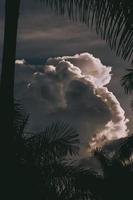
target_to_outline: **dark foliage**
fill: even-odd
[[[125,138],[124,139],[124,140],[118,149],[115,155],[115,158],[120,160],[121,161],[126,161],[130,160],[131,156],[132,158],[133,150],[133,135],[131,135]]]
[[[10,177],[12,177],[10,188],[12,193],[10,197],[22,199],[32,200],[36,199],[40,200],[44,199],[49,200],[53,199],[62,200],[88,200],[89,198],[93,200],[119,200],[117,199],[126,200],[124,199],[130,200],[133,196],[132,190],[133,172],[133,165],[130,158],[132,153],[132,136],[125,138],[125,139],[118,150],[113,157],[108,156],[103,150],[95,150],[94,155],[101,165],[102,170],[102,174],[97,173],[91,169],[85,169],[69,161],[67,156],[76,155],[78,152],[78,147],[79,141],[76,131],[67,124],[63,123],[55,123],[43,130],[41,133],[35,134],[24,133],[24,129],[27,123],[28,117],[23,111],[23,110],[19,104],[15,106],[14,123],[14,127],[15,133],[14,138],[15,164]]]
[[[132,68],[128,68],[127,71],[128,73],[124,76],[123,77],[121,81],[122,81],[122,85],[124,88],[126,93],[131,93],[133,89],[133,69]]]
[[[13,125],[14,97],[14,83],[15,65],[16,45],[17,34],[17,30],[18,20],[19,14],[20,0],[14,0],[13,2],[9,0],[5,0],[5,20],[4,37],[3,52],[2,63],[2,67],[0,81],[1,81],[0,88],[0,122],[1,120],[0,129],[5,131],[4,132],[3,142],[7,143],[5,142],[11,143],[12,141]],[[10,131],[10,134],[6,134],[9,133]]]
[[[37,199],[39,200],[44,199],[48,200],[55,199],[61,200],[76,199],[83,199],[87,200],[89,196],[94,196],[94,189],[98,183],[99,179],[97,174],[91,170],[86,170],[77,166],[69,161],[71,157],[78,154],[79,148],[78,146],[79,142],[78,135],[74,129],[66,123],[62,122],[53,123],[53,124],[45,129],[40,133],[25,133],[25,127],[28,121],[28,117],[20,105],[16,103],[15,107],[14,120],[14,133],[13,147],[15,155],[14,158],[14,169],[10,169],[12,173],[11,176],[12,179],[9,186],[12,193],[11,197],[14,198],[32,200]]]
[[[111,48],[111,49],[116,50],[117,55],[121,55],[123,59],[132,60],[133,50],[133,1],[129,0],[74,0],[40,0],[43,2],[48,6],[49,6],[53,9],[58,13],[63,14],[68,14],[69,18],[76,21],[81,21],[81,22],[86,24],[90,27],[95,26],[96,30],[97,33],[101,35],[101,37],[107,41]]]
[[[127,153],[122,157],[123,152],[126,148],[126,152],[130,151],[131,146],[131,142],[132,138],[127,138],[118,151],[113,157],[110,157],[106,155],[100,150],[96,151],[95,155],[101,164],[101,166],[103,170],[103,179],[99,185],[99,193],[97,193],[97,199],[107,200],[105,199],[112,200],[119,200],[117,199],[126,200],[131,200],[133,197],[132,187],[133,179],[133,164],[131,160],[129,160]]]

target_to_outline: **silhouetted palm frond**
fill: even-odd
[[[133,165],[131,161],[129,159],[127,163],[127,160],[123,161],[124,158],[121,159],[122,153],[125,150],[126,146],[126,144],[122,150],[118,152],[116,152],[116,155],[110,157],[109,155],[105,154],[105,152],[100,150],[100,153],[98,150],[98,159],[101,164],[103,171],[103,180],[100,182],[99,187],[99,191],[97,200],[98,199],[107,200],[105,199],[112,200],[116,200],[120,199],[123,200],[127,199],[130,200],[133,196],[132,192],[132,188],[131,184],[133,179]],[[121,155],[119,155],[119,152],[120,152]],[[127,157],[124,159],[128,159]]]
[[[101,37],[107,41],[111,48],[111,49],[116,50],[117,55],[121,55],[123,59],[132,59],[133,51],[133,1],[129,0],[75,0],[40,0],[43,2],[48,6],[55,10],[61,14],[68,14],[69,18],[73,20],[78,20],[92,27],[94,23],[96,28],[96,32],[101,35]]]
[[[35,134],[27,139],[26,142],[27,148],[28,146],[31,151],[30,156],[30,158],[33,153],[33,157],[38,158],[39,158],[38,162],[43,162],[47,160],[47,162],[50,161],[50,162],[54,160],[52,159],[57,159],[62,158],[68,154],[72,155],[76,155],[78,153],[79,149],[78,145],[79,143],[78,135],[75,129],[72,128],[72,127],[65,123],[61,122],[56,122],[58,123],[53,123],[53,124],[49,126],[43,131],[41,133]]]
[[[106,169],[108,169],[108,167],[109,167],[111,163],[110,164],[111,160],[109,158],[102,149],[96,149],[94,152],[94,157],[100,162],[102,169],[104,172],[105,173],[106,173]]]
[[[133,111],[133,100],[131,100],[131,107]]]
[[[94,191],[97,191],[96,187],[99,182],[99,178],[97,174],[91,170],[84,169],[77,166],[72,163],[68,162],[68,159],[64,160],[69,153],[69,156],[77,154],[79,149],[78,147],[79,141],[78,136],[75,130],[66,123],[57,122],[49,126],[43,131],[40,133],[27,138],[25,138],[24,152],[21,159],[24,166],[28,166],[28,171],[32,171],[34,172],[36,168],[39,170],[40,181],[35,177],[36,183],[41,190],[41,197],[45,198],[48,200],[54,199],[57,200],[76,200],[80,199],[87,200],[90,196],[94,196]]]
[[[123,142],[120,146],[115,154],[116,159],[119,159],[121,161],[125,161],[129,159],[130,159],[130,158],[133,153],[133,135],[126,137]]]
[[[16,102],[14,106],[14,126],[15,136],[19,137],[23,137],[24,131],[25,128],[28,122],[29,116],[24,110],[22,105],[21,104],[21,103]]]
[[[16,156],[16,161],[19,163],[21,159],[23,152],[25,148],[25,142],[24,133],[26,126],[28,122],[29,116],[24,110],[23,107],[20,102],[15,102],[14,107],[14,133],[13,142],[13,146]]]
[[[100,176],[95,172],[89,169],[80,168],[79,166],[75,166],[74,164],[71,165],[70,163],[57,161],[52,164],[54,165],[49,165],[49,167],[43,168],[43,173],[44,171],[43,177],[44,175],[44,180],[48,180],[46,182],[46,187],[48,186],[49,188],[48,183],[52,184],[51,185],[53,189],[54,187],[54,193],[56,190],[56,194],[58,194],[58,199],[67,200],[69,199],[74,200],[83,199],[88,200],[88,199],[91,195],[94,196],[94,194],[97,190],[97,188],[96,188],[99,184],[101,180],[101,176]]]
[[[99,184],[100,184],[102,180],[102,175],[101,177],[98,173],[91,169],[86,169],[82,167],[77,166],[73,164],[72,165],[67,163],[60,163],[62,164],[57,167],[62,167],[58,169],[54,172],[57,172],[57,174],[61,174],[59,173],[62,172],[62,174],[65,179],[65,189],[62,194],[63,200],[64,198],[69,199],[76,200],[80,199],[87,200],[91,197],[91,199],[94,199],[99,190]],[[67,186],[66,181],[68,181],[68,185]],[[54,169],[55,171],[55,166]],[[56,178],[56,173],[55,176]],[[67,193],[64,193],[65,192]]]
[[[123,77],[121,81],[122,81],[122,85],[124,88],[126,93],[131,93],[133,89],[133,69],[131,68],[127,69],[127,71],[128,73],[124,76]]]
[[[79,199],[77,198],[80,197],[80,194],[84,194],[85,195],[85,199],[89,199],[87,198],[91,197],[91,199],[95,199],[99,194],[99,186],[102,182],[103,181],[103,177],[92,169],[87,168],[89,169],[80,168],[78,165],[77,168],[75,166],[71,174],[72,177],[74,177],[73,184],[74,186],[75,184],[76,192],[75,199]]]
[[[16,138],[18,138],[14,141],[16,148],[16,158],[18,166],[17,171],[19,178],[14,180],[18,181],[19,186],[24,188],[23,194],[25,198],[26,193],[26,189],[28,186],[28,195],[33,197],[31,199],[44,199],[49,200],[53,199],[58,200],[62,200],[75,199],[80,199],[87,200],[90,195],[90,186],[97,178],[94,173],[89,170],[88,171],[75,166],[76,165],[70,165],[67,160],[64,160],[68,153],[70,154],[69,156],[77,154],[79,149],[78,145],[79,143],[78,135],[74,129],[66,123],[60,122],[55,123],[45,128],[45,130],[40,133],[30,136],[23,133],[19,130],[24,130],[25,121],[27,121],[27,119],[23,113],[22,107],[18,104],[16,104],[15,111],[15,124],[16,130],[15,134],[17,134]],[[84,185],[81,190],[80,186],[81,180],[84,181]],[[85,183],[89,183],[86,187]]]

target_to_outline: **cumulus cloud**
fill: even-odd
[[[19,60],[18,58],[15,62],[15,64],[22,65],[26,63],[27,62],[23,59]]]
[[[17,60],[16,62],[17,66],[16,77],[16,94],[23,98],[24,104],[31,114],[31,122],[29,126],[30,130],[38,130],[52,121],[60,120],[67,121],[73,125],[79,131],[81,142],[81,146],[86,146],[88,143],[88,148],[94,148],[105,143],[107,141],[124,137],[128,134],[128,132],[126,124],[128,120],[125,118],[125,114],[118,101],[111,91],[110,93],[106,85],[111,81],[111,67],[104,66],[99,59],[88,53],[83,53],[72,56],[57,57],[55,58],[49,58],[44,66],[34,66],[28,65],[25,61]],[[21,70],[21,79],[19,78],[20,74],[20,68]],[[25,69],[29,72],[27,75]]]

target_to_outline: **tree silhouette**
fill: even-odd
[[[14,130],[15,128],[14,140],[15,164],[11,174],[7,173],[7,176],[4,177],[8,183],[6,183],[6,191],[10,192],[10,198],[17,199],[36,200],[36,199],[40,200],[44,199],[48,200],[55,199],[60,200],[77,199],[81,199],[88,200],[89,197],[94,196],[95,192],[99,182],[100,178],[96,173],[89,169],[88,170],[80,167],[73,162],[71,162],[71,156],[78,155],[79,147],[79,141],[77,132],[69,125],[63,122],[58,122],[51,125],[45,128],[42,132],[38,133],[28,133],[24,130],[28,120],[28,117],[24,112],[22,108],[19,104],[15,104],[15,113]],[[7,192],[4,192],[4,199],[7,199]]]
[[[129,148],[125,151],[129,153],[123,156],[123,149],[124,151],[126,146],[127,148],[127,143],[130,143],[130,149],[131,147],[131,141],[128,137],[122,145],[120,149],[116,152],[114,156],[110,157],[112,156],[106,155],[106,153],[102,150],[96,150],[94,154],[94,155],[99,161],[101,165],[103,175],[102,173],[101,177],[102,175],[101,181],[99,185],[99,189],[96,194],[96,199],[100,199],[104,200],[108,199],[109,200],[116,200],[120,199],[125,200],[125,199],[129,200],[133,198],[132,186],[133,178],[133,164],[132,160],[128,159],[131,158],[128,156],[131,152]]]
[[[5,9],[5,21],[4,42],[3,54],[2,65],[1,77],[0,88],[0,129],[2,133],[1,136],[1,143],[0,148],[1,146],[1,152],[5,152],[6,156],[5,155],[2,157],[3,161],[3,163],[7,161],[3,159],[8,156],[9,157],[11,162],[12,153],[13,154],[12,150],[13,135],[14,131],[13,126],[13,121],[14,115],[13,117],[14,111],[14,83],[15,63],[16,45],[17,31],[17,27],[19,11],[20,0],[13,0],[15,1],[6,0]],[[9,147],[10,151],[8,151]],[[9,152],[10,152],[10,156],[9,156]]]
[[[125,91],[127,94],[132,92],[133,88],[133,69],[132,68],[128,68],[127,71],[128,73],[124,76],[123,77],[121,81],[122,81],[122,86],[124,87]]]

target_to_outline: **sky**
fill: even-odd
[[[36,0],[22,0],[21,5],[18,30],[18,34],[16,58],[16,77],[15,92],[16,98],[21,99],[26,109],[30,114],[29,129],[36,131],[40,130],[49,123],[56,120],[62,120],[67,121],[78,130],[82,143],[87,145],[90,139],[92,146],[97,142],[107,140],[123,137],[132,132],[133,128],[132,124],[132,111],[130,105],[131,97],[126,95],[120,83],[121,78],[129,64],[118,57],[109,48],[107,44],[96,35],[95,30],[91,30],[85,25],[70,21],[67,17],[59,16]],[[4,26],[4,0],[1,0],[0,5],[0,62],[2,55],[3,34]],[[127,122],[129,118],[129,124]]]

